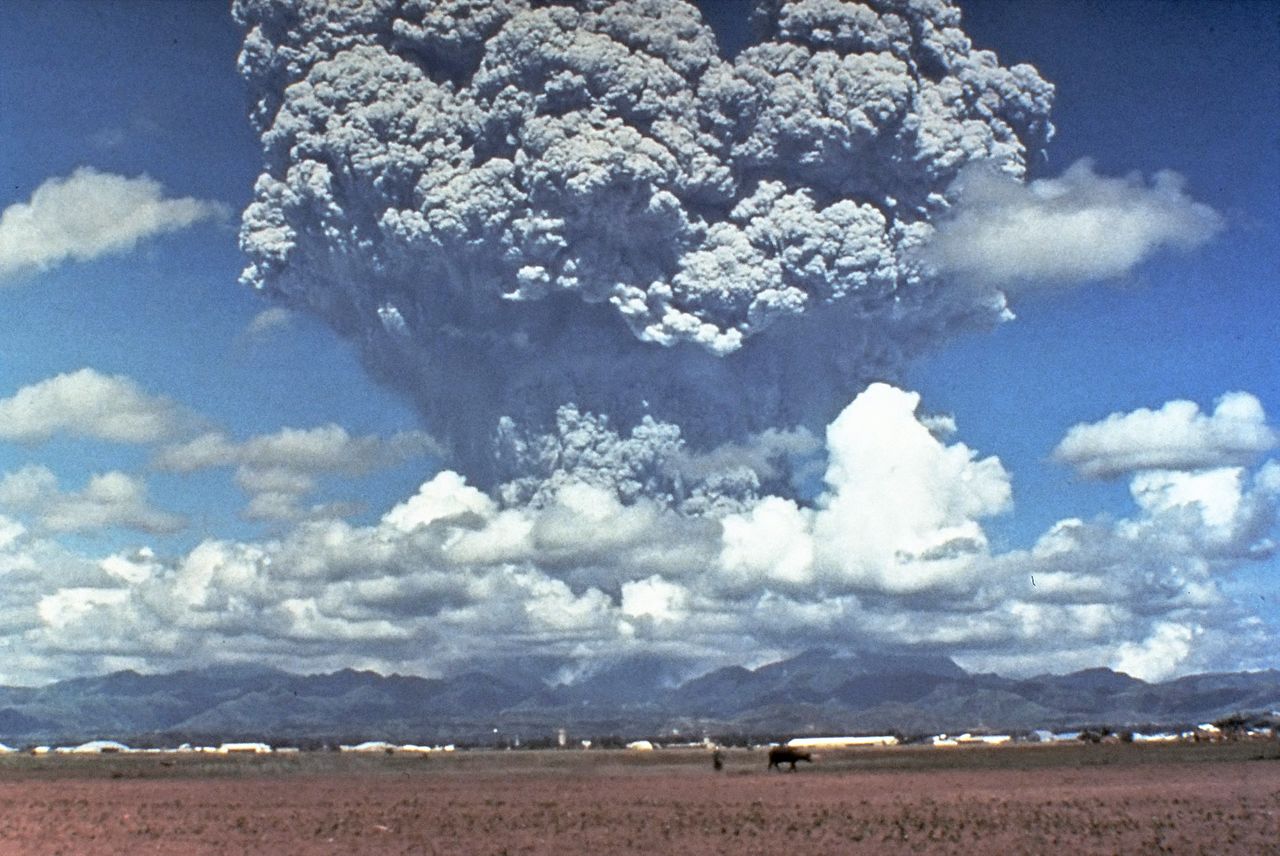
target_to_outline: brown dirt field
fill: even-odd
[[[469,752],[429,758],[340,756],[333,754],[247,758],[137,755],[94,758],[0,757],[0,854],[537,854],[848,854],[852,853],[1123,854],[1161,853],[1280,854],[1280,748],[1270,744],[1202,747],[1086,747],[862,750],[824,753],[798,773],[766,773],[764,752],[727,751],[725,771],[715,774],[705,752]]]

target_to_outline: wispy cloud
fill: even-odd
[[[0,507],[33,514],[43,529],[54,532],[90,532],[116,526],[156,534],[174,532],[186,526],[182,517],[152,507],[148,500],[145,482],[117,471],[93,475],[83,490],[66,492],[61,490],[54,472],[41,465],[30,465],[0,478]]]
[[[160,133],[162,129],[159,123],[142,116],[136,116],[124,124],[119,124],[101,127],[90,135],[90,141],[96,146],[102,149],[120,149],[131,142],[144,137],[153,137]]]
[[[316,489],[318,477],[328,474],[360,476],[416,458],[442,451],[428,435],[419,431],[400,432],[388,438],[373,436],[353,437],[342,427],[331,424],[309,429],[286,428],[273,434],[256,436],[238,443],[221,432],[210,432],[161,450],[154,461],[158,468],[175,472],[187,472],[220,467],[236,467],[236,481],[252,497],[245,516],[262,520],[298,520],[307,517],[331,517],[352,512],[352,505],[338,503],[305,508],[299,503]]]
[[[288,327],[294,321],[294,314],[289,310],[282,307],[271,307],[257,314],[246,327],[245,334],[249,338],[254,339],[266,336],[271,333]]]

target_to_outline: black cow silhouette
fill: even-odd
[[[790,763],[790,771],[796,771],[796,762],[801,761],[812,763],[811,753],[784,746],[770,748],[768,769],[782,769],[781,765]]]

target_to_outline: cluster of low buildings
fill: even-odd
[[[815,749],[832,749],[899,745],[898,737],[891,735],[876,736],[811,737],[801,738],[793,738],[786,743],[787,747],[806,750]]]
[[[184,743],[177,747],[159,748],[132,748],[121,742],[112,740],[95,740],[72,746],[57,746],[39,745],[27,750],[33,755],[64,754],[89,755],[98,754],[133,754],[200,753],[224,755],[239,754],[295,753],[301,751],[294,747],[273,747],[269,744],[258,742],[225,742],[215,746],[194,746],[188,743]],[[19,751],[0,744],[0,754]]]
[[[155,754],[174,754],[201,753],[214,755],[279,754],[300,753],[300,748],[288,746],[273,746],[264,742],[224,742],[217,745],[195,745],[184,743],[177,747],[159,748],[133,748],[121,742],[112,740],[94,740],[73,746],[56,746],[40,745],[24,751],[37,755]],[[395,744],[384,741],[368,741],[360,744],[339,746],[341,752],[396,754],[394,753],[423,754],[434,752],[452,752],[456,747],[452,744],[431,746],[414,744]],[[17,753],[23,751],[0,743],[0,755]]]
[[[1081,730],[1060,732],[1037,730],[1028,733],[1008,734],[943,733],[909,741],[913,744],[935,747],[996,746],[1011,744],[1065,744],[1083,742],[1125,742],[1140,743],[1213,742],[1236,739],[1262,740],[1278,738],[1274,728],[1258,726],[1227,730],[1212,723],[1203,723],[1193,728],[1177,730],[1144,732],[1136,731],[1093,731]],[[822,736],[793,738],[780,745],[799,750],[833,750],[866,747],[889,747],[899,745],[903,742],[895,735],[858,735],[854,736]],[[659,743],[649,740],[637,740],[626,744],[626,749],[634,751],[650,751],[663,748],[694,748],[705,745],[715,749],[711,740],[705,740],[701,743]]]
[[[1213,742],[1232,739],[1276,739],[1275,728],[1258,726],[1227,730],[1212,723],[1203,723],[1193,728],[1145,732],[1137,731],[1096,731],[1080,730],[1060,732],[1037,730],[1024,734],[975,734],[967,732],[956,735],[943,733],[927,737],[922,744],[937,747],[970,746],[994,746],[1016,743],[1042,744],[1090,742],[1170,743],[1175,742]],[[898,741],[892,737],[860,737],[856,738],[813,738],[793,739],[786,745],[799,748],[838,748],[858,746],[895,745]]]
[[[943,733],[909,741],[913,744],[936,747],[995,746],[1010,744],[1055,744],[1081,742],[1121,742],[1144,743],[1203,742],[1245,739],[1253,740],[1276,739],[1280,715],[1273,712],[1271,723],[1259,719],[1250,724],[1241,721],[1238,726],[1206,723],[1187,729],[1144,732],[1136,731],[1058,731],[1040,730],[1017,734],[976,734],[968,732],[955,735]],[[35,755],[62,754],[84,755],[138,753],[201,753],[217,755],[274,754],[299,753],[299,747],[273,746],[264,742],[224,742],[215,746],[184,743],[174,748],[132,748],[118,741],[99,739],[73,746],[38,746],[22,751],[0,742],[0,756],[25,751]],[[833,750],[866,747],[892,747],[903,742],[895,735],[857,735],[853,736],[817,736],[792,738],[782,745],[799,750]],[[425,755],[430,753],[455,751],[455,744],[429,745],[373,740],[336,747],[344,753],[395,754]],[[624,744],[627,751],[646,752],[666,748],[719,748],[714,740],[704,737],[701,741],[672,743],[641,739]],[[560,730],[558,746],[566,747],[565,732]],[[592,749],[593,740],[581,740],[582,749]]]
[[[342,752],[356,753],[409,754],[425,754],[435,752],[455,752],[455,744],[449,744],[432,746],[413,744],[395,744],[385,741],[366,741],[355,745],[340,745],[338,749]]]

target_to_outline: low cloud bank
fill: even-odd
[[[1232,568],[1273,555],[1280,497],[1280,464],[1144,470],[1133,474],[1134,513],[1116,520],[1062,520],[1025,550],[993,552],[982,523],[1011,507],[1011,478],[998,460],[934,435],[914,393],[875,384],[848,406],[826,430],[823,488],[811,504],[769,494],[722,513],[691,515],[645,495],[626,500],[608,484],[566,481],[535,504],[505,505],[446,469],[369,526],[331,519],[300,521],[279,538],[257,543],[211,540],[176,558],[125,552],[94,562],[69,555],[23,526],[5,526],[0,559],[14,585],[0,600],[14,638],[44,657],[25,676],[51,676],[126,664],[156,669],[242,656],[302,670],[355,665],[430,674],[501,661],[535,649],[549,658],[588,660],[641,651],[677,651],[709,663],[752,661],[818,644],[945,651],[969,666],[1019,673],[1109,664],[1149,680],[1192,671],[1209,664],[1255,665],[1246,652],[1264,633],[1255,619],[1226,600],[1219,584]],[[56,570],[37,571],[36,556]]]

